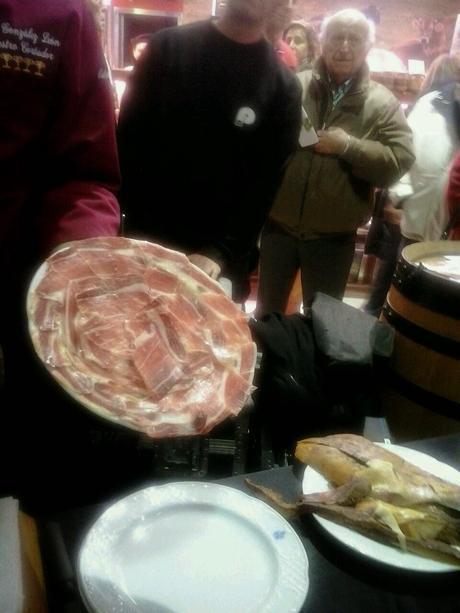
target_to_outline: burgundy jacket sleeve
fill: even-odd
[[[92,16],[84,7],[81,12],[74,12],[68,26],[59,68],[54,108],[50,118],[50,128],[45,144],[48,160],[54,160],[55,168],[49,174],[51,178],[43,190],[42,212],[39,228],[43,247],[48,250],[63,242],[96,236],[117,235],[120,223],[120,209],[115,195],[120,182],[115,133],[115,120],[109,76]]]
[[[447,190],[447,199],[450,217],[451,217],[455,214],[458,216],[450,233],[450,238],[454,240],[460,240],[460,151],[455,158],[451,168]]]

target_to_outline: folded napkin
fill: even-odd
[[[22,575],[21,546],[19,526],[19,508],[18,501],[10,497],[0,499],[0,611],[11,613],[21,613],[23,609],[24,597]]]

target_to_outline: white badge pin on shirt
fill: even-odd
[[[235,118],[234,125],[238,127],[248,126],[254,124],[256,117],[254,110],[249,107],[241,107],[238,111]]]

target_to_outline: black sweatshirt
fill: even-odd
[[[123,179],[122,200],[127,217],[128,233],[133,236],[143,236],[188,253],[199,252],[219,261],[224,267],[223,273],[232,278],[236,270],[247,269],[256,244],[257,237],[273,199],[285,161],[296,145],[300,126],[300,89],[293,75],[280,64],[271,46],[264,40],[251,44],[239,44],[222,35],[210,21],[160,31],[154,35],[129,84],[121,110],[119,126],[119,147]]]

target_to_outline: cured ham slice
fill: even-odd
[[[48,258],[37,272],[30,286],[27,305],[31,337],[37,354],[50,372],[77,401],[103,417],[155,437],[165,437],[204,434],[229,416],[238,414],[252,392],[256,352],[245,317],[218,284],[189,262],[185,255],[148,242],[117,237],[88,239],[71,243]]]

